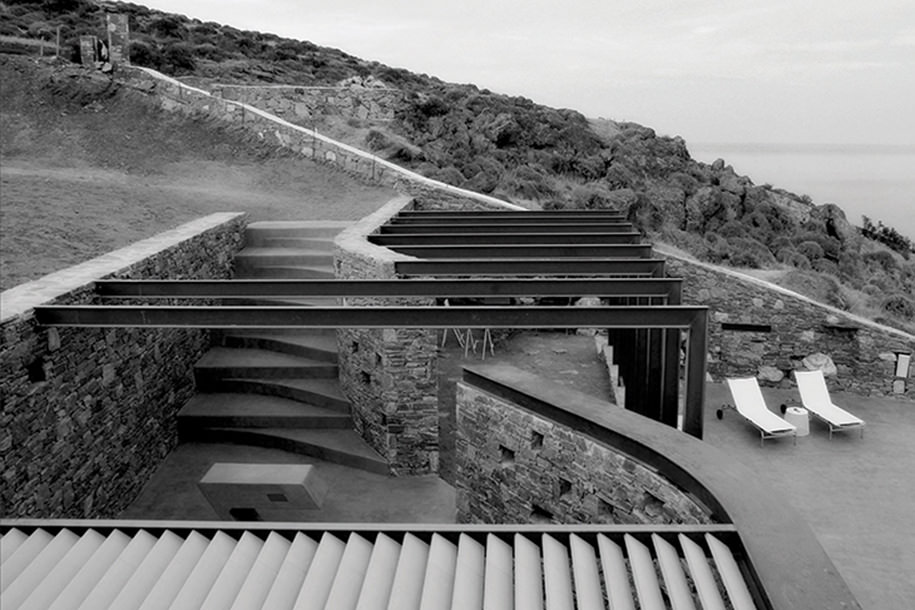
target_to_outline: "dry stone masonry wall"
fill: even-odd
[[[323,116],[338,116],[349,119],[376,121],[393,121],[395,110],[404,97],[400,90],[382,87],[367,87],[358,85],[333,87],[307,87],[282,85],[266,86],[249,86],[216,84],[210,88],[216,97],[241,102],[268,112],[290,122],[307,127],[311,126],[312,119]]]
[[[457,424],[456,457],[459,522],[498,523],[552,522],[557,523],[661,524],[668,523],[700,524],[712,522],[709,511],[662,476],[629,456],[597,441],[580,431],[558,423],[464,382],[457,384]]]
[[[341,385],[352,406],[356,429],[370,445],[385,457],[395,474],[429,473],[438,471],[437,350],[436,333],[423,329],[350,329],[338,330],[338,350]],[[392,279],[396,277],[394,262],[411,258],[369,243],[365,237],[403,209],[413,208],[413,201],[408,197],[400,197],[343,231],[335,240],[335,275],[342,279]],[[347,300],[347,304],[384,306],[405,305],[420,306],[433,304],[432,298],[362,298]]]
[[[708,265],[667,255],[667,266],[669,275],[683,278],[683,301],[710,307],[708,371],[715,378],[756,375],[765,384],[787,386],[793,382],[790,373],[794,370],[822,369],[829,387],[868,395],[915,398],[915,381],[911,365],[903,378],[896,376],[898,354],[915,354],[915,336],[846,315],[840,311],[738,274],[717,269]]]
[[[155,237],[1,293],[3,346],[0,350],[0,388],[4,389],[0,419],[0,505],[4,517],[56,518],[115,517],[125,508],[177,441],[176,412],[193,393],[193,365],[210,345],[207,331],[195,330],[43,328],[36,325],[33,307],[42,304],[84,304],[94,302],[93,280],[105,278],[155,279],[229,278],[234,254],[241,248],[246,217],[239,214],[214,214]]]

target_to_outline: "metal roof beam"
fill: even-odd
[[[558,244],[591,245],[638,244],[641,236],[638,232],[600,233],[596,232],[583,233],[542,233],[538,232],[524,233],[479,233],[457,232],[422,234],[376,234],[368,236],[368,242],[384,247],[447,245],[515,245],[538,244],[554,245]]]
[[[455,327],[474,328],[667,328],[690,329],[706,317],[707,307],[679,306],[614,307],[466,307],[261,307],[239,306],[124,306],[65,305],[35,307],[36,320],[40,325],[62,327],[231,328],[449,328]]]
[[[679,304],[682,280],[675,278],[570,278],[534,279],[406,279],[384,280],[100,280],[95,283],[96,294],[106,298],[164,298],[307,297],[311,296],[330,297],[396,297],[421,296],[442,298],[465,297],[524,297],[575,296],[619,297],[626,296],[666,297],[669,304]]]
[[[483,221],[476,223],[460,223],[458,227],[453,224],[443,223],[432,224],[419,222],[411,223],[386,224],[379,227],[379,234],[451,234],[457,231],[477,233],[527,233],[531,232],[544,233],[629,233],[634,231],[631,223],[623,222],[606,222],[602,221],[584,222],[580,219],[577,221],[534,223],[495,222]]]
[[[436,246],[399,246],[390,248],[400,253],[425,259],[442,258],[488,258],[492,259],[525,258],[647,258],[652,255],[652,244],[581,245],[533,244],[526,245],[458,245]]]
[[[589,258],[567,259],[543,258],[493,260],[489,258],[460,258],[414,261],[395,261],[395,270],[398,275],[407,276],[552,276],[610,276],[614,275],[664,277],[664,259],[638,258],[619,258],[611,259]]]

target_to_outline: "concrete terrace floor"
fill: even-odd
[[[733,404],[727,386],[715,383],[707,385],[705,431],[705,441],[759,473],[759,479],[778,491],[803,515],[854,594],[865,610],[901,610],[915,607],[915,402],[880,398],[865,398],[841,392],[832,393],[833,402],[866,421],[863,439],[856,431],[834,434],[830,442],[826,425],[811,419],[809,436],[798,438],[796,447],[790,438],[768,440],[760,447],[758,432],[735,411],[729,409],[719,422],[714,413],[725,402]],[[780,404],[798,400],[797,391],[763,388],[763,394],[770,409],[777,412]]]
[[[118,518],[125,519],[184,520],[219,520],[217,514],[196,485],[214,462],[296,464],[312,464],[328,491],[321,508],[296,511],[289,520],[305,522],[414,523],[455,523],[455,493],[452,487],[434,475],[414,477],[391,477],[280,450],[243,445],[192,442],[181,444],[170,453],[135,500]]]
[[[862,439],[857,432],[835,434],[830,442],[825,425],[811,420],[809,436],[799,438],[796,447],[790,439],[767,440],[761,448],[758,432],[732,409],[720,421],[714,413],[721,404],[732,401],[725,385],[713,383],[707,385],[705,440],[731,458],[740,461],[758,473],[758,479],[776,489],[803,515],[865,610],[898,610],[915,606],[915,402],[833,393],[834,401],[868,422]],[[175,448],[122,518],[212,520],[218,517],[195,485],[213,462],[314,463],[330,490],[321,509],[301,511],[297,519],[304,522],[453,523],[455,519],[455,494],[452,487],[436,477],[392,478],[276,450],[228,444],[187,443]],[[775,411],[781,403],[796,399],[796,390],[763,389],[768,406]]]

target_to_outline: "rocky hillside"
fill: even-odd
[[[61,24],[65,53],[74,53],[79,33],[101,34],[106,9],[129,14],[132,37],[130,59],[204,87],[213,82],[331,85],[352,77],[377,79],[406,93],[393,121],[374,124],[352,120],[327,126],[329,133],[434,178],[533,207],[558,208],[617,208],[627,210],[638,226],[655,240],[666,242],[706,261],[765,271],[769,279],[839,307],[911,329],[915,323],[915,265],[912,243],[889,227],[872,223],[860,229],[851,225],[837,206],[820,204],[769,185],[756,185],[749,177],[737,175],[723,160],[707,165],[691,158],[686,142],[679,138],[662,136],[639,124],[588,119],[574,110],[548,108],[525,98],[501,95],[475,86],[450,84],[309,43],[158,12],[132,4],[93,3],[83,0],[1,1],[2,35],[42,38]]]

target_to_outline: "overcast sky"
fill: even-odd
[[[149,6],[239,28],[268,32],[337,48],[359,57],[432,75],[451,82],[468,82],[499,92],[527,97],[545,105],[575,108],[588,116],[637,121],[668,135],[681,135],[690,142],[885,144],[915,146],[915,1],[907,0],[467,0],[456,2],[435,0],[156,0],[144,2]]]

